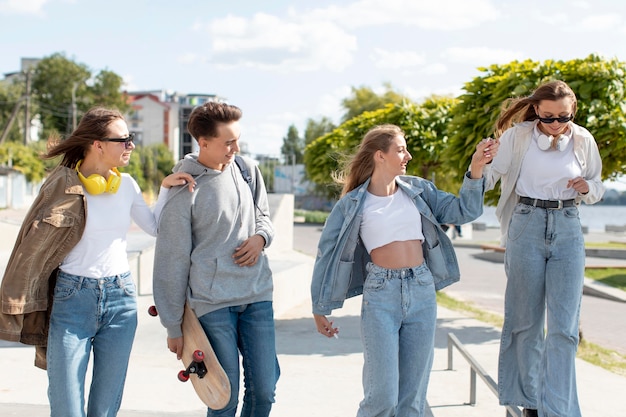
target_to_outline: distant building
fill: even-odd
[[[224,98],[211,94],[180,94],[163,90],[140,91],[127,92],[132,108],[131,112],[125,116],[129,125],[129,130],[137,135],[137,143],[145,146],[164,143],[173,154],[176,161],[186,154],[196,151],[197,145],[187,130],[187,122],[193,108],[209,101],[225,102]]]
[[[179,107],[179,126],[181,127],[180,132],[180,145],[181,155],[184,156],[185,154],[193,152],[197,150],[197,144],[187,129],[187,124],[191,113],[194,108],[207,102],[222,102],[226,100],[216,95],[198,94],[188,94],[176,97]]]
[[[130,132],[135,133],[137,144],[144,146],[162,144],[166,145],[170,152],[173,154],[174,160],[178,160],[180,156],[180,146],[179,107],[176,102],[167,102],[163,101],[156,95],[149,93],[129,93],[132,109],[130,113],[126,115],[126,118]]]
[[[0,81],[0,82],[4,83],[19,82],[24,82],[25,78],[25,74],[32,70],[42,60],[38,58],[21,58],[20,63],[20,71],[7,73],[4,73],[4,79]]]

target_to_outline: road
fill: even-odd
[[[463,246],[457,245],[455,249],[461,270],[461,281],[442,290],[447,294],[455,299],[471,303],[478,308],[501,315],[504,315],[504,293],[506,282],[503,263],[499,262],[491,262],[480,258],[485,252],[478,247],[472,247],[465,241]],[[581,310],[581,327],[584,338],[598,345],[626,355],[626,302],[613,301],[589,295],[583,295]],[[317,244],[321,231],[321,225],[294,224],[294,249],[310,256],[315,256]],[[611,264],[612,262],[624,264],[623,260],[614,261],[609,259],[587,258],[587,264],[602,263]],[[586,237],[587,240],[612,239],[611,235],[594,234]],[[485,240],[494,239],[497,233],[489,230],[487,238],[475,232],[476,239]]]

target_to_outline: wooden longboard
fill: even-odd
[[[182,356],[182,361],[186,369],[179,374],[179,379],[184,380],[181,374],[189,377],[198,396],[209,408],[217,410],[225,407],[229,401],[231,393],[230,383],[226,374],[219,362],[210,343],[193,310],[192,310],[186,302],[183,316],[182,329],[184,342]],[[198,356],[197,350],[203,353],[201,363],[193,359]],[[198,376],[206,371],[203,377]],[[193,372],[189,373],[190,367]],[[200,373],[196,372],[199,368]]]

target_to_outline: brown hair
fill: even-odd
[[[202,105],[194,108],[190,115],[187,127],[190,134],[197,140],[201,137],[210,138],[218,137],[217,128],[219,123],[227,123],[239,120],[242,116],[242,111],[236,106],[220,102],[207,102]]]
[[[544,100],[555,101],[568,97],[572,99],[572,116],[575,116],[577,109],[577,98],[572,90],[565,82],[557,80],[545,83],[539,86],[530,96],[519,98],[508,98],[502,105],[500,114],[496,122],[495,129],[495,134],[496,138],[500,137],[513,123],[517,122],[534,120],[539,117],[535,111],[535,106]]]
[[[366,133],[355,154],[348,163],[344,171],[337,179],[338,183],[343,183],[342,196],[346,194],[365,182],[372,174],[374,170],[374,154],[378,151],[387,152],[394,138],[398,136],[403,136],[404,132],[396,125],[386,124],[373,127]]]
[[[71,168],[75,168],[76,164],[84,158],[89,148],[93,142],[107,137],[109,130],[109,125],[114,121],[119,119],[124,120],[123,115],[117,110],[97,106],[90,109],[84,114],[75,130],[64,140],[60,140],[59,135],[52,135],[48,140],[48,152],[42,156],[45,159],[50,159],[63,154],[63,158],[59,165]]]

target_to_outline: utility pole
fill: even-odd
[[[30,106],[31,84],[31,77],[32,71],[30,68],[25,71],[26,81],[25,100],[25,114],[24,137],[24,145],[28,145],[30,138],[31,119],[30,112]]]
[[[17,115],[19,108],[24,97],[20,97],[16,103],[7,123],[1,135],[0,136],[0,144],[4,143],[4,142],[13,123]]]
[[[296,174],[295,167],[296,157],[295,153],[292,153],[291,156],[291,193],[295,195],[296,181]]]
[[[78,86],[78,82],[74,82],[73,85],[71,93],[72,105],[71,103],[72,123],[72,132],[76,129],[77,123],[77,114],[76,95],[76,91]]]

